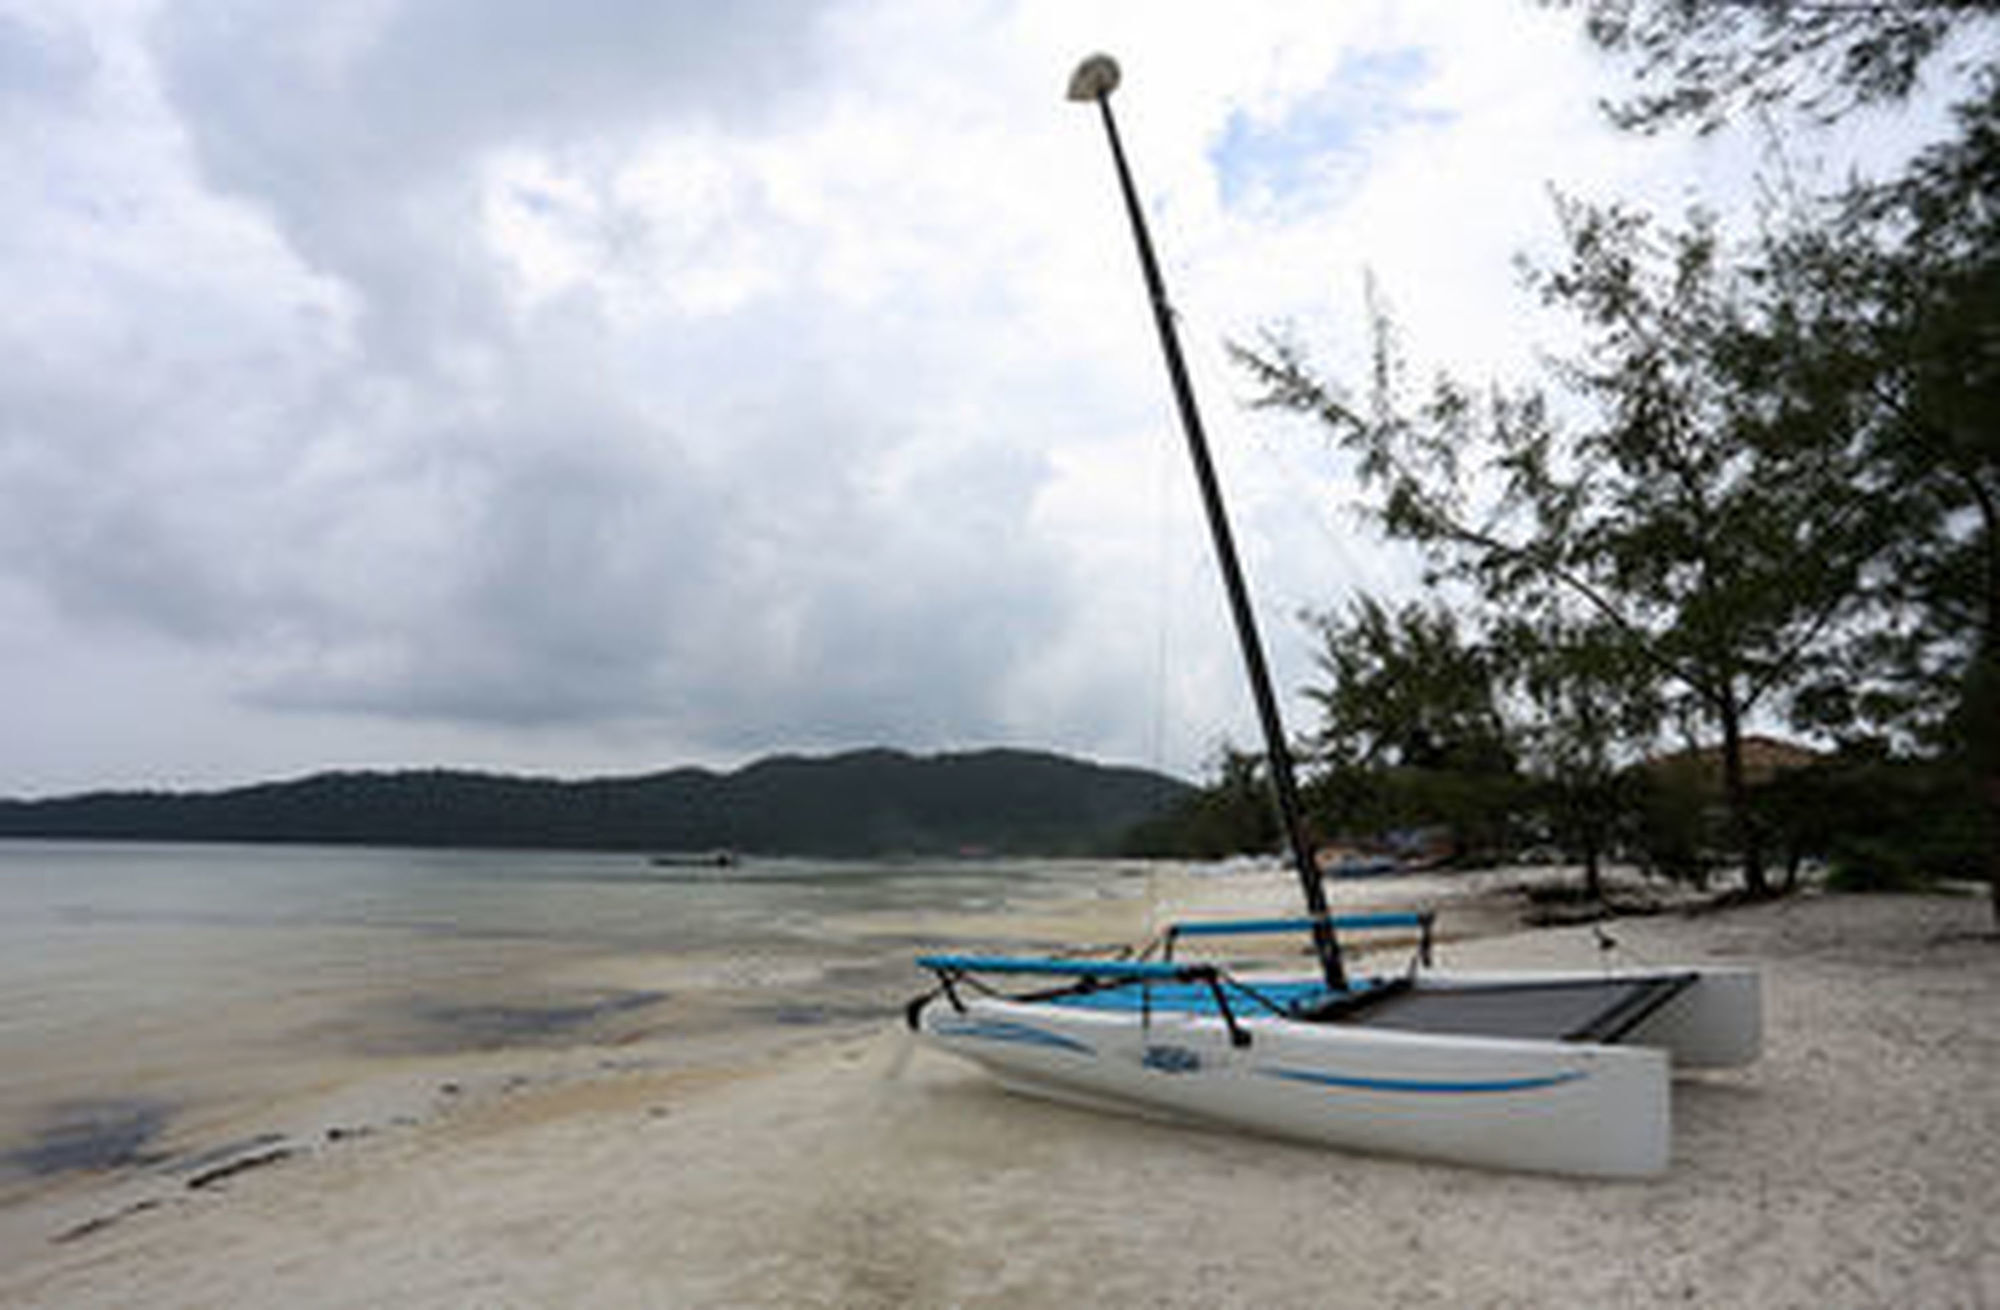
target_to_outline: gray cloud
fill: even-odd
[[[475,240],[477,170],[488,152],[509,144],[614,153],[659,123],[711,122],[746,129],[769,123],[815,90],[819,11],[781,0],[725,5],[598,0],[554,7],[528,0],[446,0],[373,6],[298,6],[282,0],[182,0],[159,13],[153,45],[166,87],[210,185],[254,203],[273,218],[289,247],[309,265],[360,292],[365,344],[378,367],[430,365],[490,333],[498,317],[494,271]]]
[[[369,561],[381,548],[349,540],[349,519],[320,523],[312,589],[323,602],[258,691],[271,704],[521,723],[633,712],[699,658],[697,641],[734,641],[702,617],[733,585],[726,575],[730,473],[697,469],[679,456],[672,435],[591,395],[587,380],[553,376],[611,344],[586,323],[581,343],[552,340],[543,323],[518,324],[502,309],[497,266],[465,233],[479,212],[473,190],[483,151],[524,140],[543,144],[637,133],[663,115],[756,124],[783,91],[810,83],[813,16],[795,7],[567,6],[471,3],[401,6],[370,30],[342,29],[348,17],[297,26],[292,5],[180,5],[158,25],[166,80],[212,182],[265,208],[294,252],[356,294],[362,351],[329,387],[354,399],[379,384],[396,388],[395,413],[355,413],[372,473],[342,488],[351,517],[406,543],[409,568],[376,558],[361,582],[337,561]],[[306,430],[341,418],[306,409],[288,417]]]
[[[20,16],[0,12],[0,110],[12,107],[44,108],[72,104],[83,94],[99,63],[86,37],[78,29],[59,21],[34,22]]]
[[[931,345],[918,314],[857,338],[852,312],[797,289],[692,320],[663,311],[621,326],[587,285],[524,310],[480,225],[485,170],[498,150],[550,150],[596,179],[661,127],[755,135],[815,97],[817,15],[799,6],[614,5],[422,4],[301,10],[289,4],[199,0],[157,14],[150,50],[206,192],[177,201],[174,181],[155,179],[141,209],[200,212],[198,239],[139,226],[115,260],[112,224],[85,242],[89,312],[40,336],[31,363],[0,371],[0,534],[11,572],[82,629],[141,645],[162,638],[207,655],[241,706],[291,715],[514,729],[644,728],[698,752],[846,741],[975,739],[998,728],[1000,684],[1023,646],[1047,638],[1061,611],[1054,562],[1019,529],[1045,470],[1001,444],[929,443],[923,423]],[[527,189],[516,198],[545,219],[573,220],[602,258],[700,268],[705,256],[644,213],[564,214],[565,199]],[[731,223],[800,268],[811,238],[760,206],[754,188],[729,201]],[[175,267],[157,256],[205,249],[206,258]]]
[[[1185,502],[1171,417],[1097,133],[1058,93],[1070,56],[1103,43],[1129,55],[1132,131],[1282,682],[1305,678],[1282,614],[1341,594],[1315,512],[1349,493],[1253,462],[1213,342],[1279,316],[1321,323],[1329,266],[1380,261],[1390,286],[1436,288],[1448,311],[1411,310],[1415,333],[1443,319],[1474,344],[1521,341],[1507,254],[1526,211],[1545,226],[1548,160],[1578,154],[1590,96],[1518,70],[1542,57],[1487,5],[1340,7],[1339,13],[1136,8],[1105,33],[1060,7],[488,0],[183,0],[68,10],[45,0],[48,16],[0,17],[0,127],[11,164],[0,198],[0,556],[0,792],[50,779],[211,779],[340,763],[482,763],[581,770],[874,741],[917,747],[1010,740],[1194,766],[1225,731],[1249,739],[1247,708],[1196,524],[1160,581],[1153,483]],[[1403,97],[1388,118],[1340,93],[1342,66]],[[1494,119],[1527,93],[1575,115]],[[1171,670],[1154,629],[1179,626]],[[1464,227],[1467,194],[1492,221]]]
[[[428,0],[424,3],[298,7],[281,0],[178,0],[158,13],[152,41],[171,95],[198,141],[204,163],[219,185],[283,203],[287,214],[302,214],[326,201],[352,205],[371,191],[409,189],[440,171],[456,171],[482,147],[504,141],[562,142],[641,132],[653,123],[701,121],[748,129],[778,121],[818,88],[824,7],[777,0],[715,5],[686,0],[583,0],[556,8],[530,0]]]

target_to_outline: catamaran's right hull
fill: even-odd
[[[1010,1089],[1108,1108],[1146,1110],[1360,1150],[1506,1169],[1608,1177],[1644,1177],[1666,1169],[1670,1145],[1670,1038],[1684,1042],[1692,1062],[1735,1063],[1755,1055],[1756,978],[1748,971],[1726,971],[1704,1001],[1705,977],[1657,1015],[1659,1045],[1609,1045],[1410,1032],[1364,1026],[1245,1016],[1238,1023],[1250,1042],[1236,1045],[1224,1021],[1212,1014],[1118,1012],[976,995],[927,1005],[918,1022],[929,1042],[981,1064]]]

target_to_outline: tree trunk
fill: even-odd
[[[1601,870],[1601,858],[1598,845],[1594,840],[1587,843],[1584,853],[1584,867],[1585,893],[1588,900],[1601,904],[1604,900]]]
[[[1984,609],[1980,639],[1963,693],[1964,741],[1970,767],[1983,805],[1986,876],[1995,930],[2000,933],[2000,505],[1977,469],[1960,473],[1980,515],[1983,539]]]
[[[1996,935],[2000,933],[2000,779],[1990,765],[1986,772],[1985,785],[1987,832],[1986,873],[1989,884],[1990,902]]]
[[[1721,699],[1719,716],[1723,735],[1721,766],[1724,798],[1728,813],[1730,834],[1742,858],[1745,893],[1751,897],[1761,899],[1770,895],[1764,868],[1761,835],[1751,810],[1749,792],[1743,771],[1741,714],[1731,688]]]
[[[2000,528],[1991,494],[1982,494],[1978,500],[1986,542],[1986,630],[1980,633],[1980,650],[1972,678],[1966,742],[1972,746],[1972,763],[1986,796],[1986,888],[1994,916],[1994,932],[2000,932],[2000,731],[2000,664]],[[1979,483],[1983,493],[1987,484]]]
[[[1966,741],[1971,765],[1983,802],[1986,876],[1995,930],[2000,933],[2000,633],[1995,630],[2000,618],[2000,566],[1989,563],[1989,592],[1987,626],[1966,693]]]

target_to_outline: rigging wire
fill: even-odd
[[[1151,453],[1151,503],[1149,510],[1153,523],[1154,657],[1151,736],[1152,766],[1156,774],[1166,774],[1166,736],[1168,713],[1168,680],[1172,662],[1172,588],[1170,575],[1174,527],[1169,513],[1170,441],[1156,440],[1147,443]],[[1146,928],[1148,936],[1159,931],[1160,904],[1157,863],[1149,861],[1146,876]]]

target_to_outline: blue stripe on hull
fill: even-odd
[[[1384,1078],[1331,1074],[1312,1070],[1265,1067],[1256,1071],[1262,1075],[1346,1090],[1375,1091],[1426,1094],[1478,1094],[1511,1093],[1541,1090],[1587,1078],[1588,1074],[1581,1071],[1571,1071],[1550,1075],[1479,1081]]]
[[[1019,1022],[985,1019],[944,1019],[933,1023],[933,1031],[940,1036],[959,1037],[1041,1046],[1095,1056],[1094,1049],[1082,1041]]]

